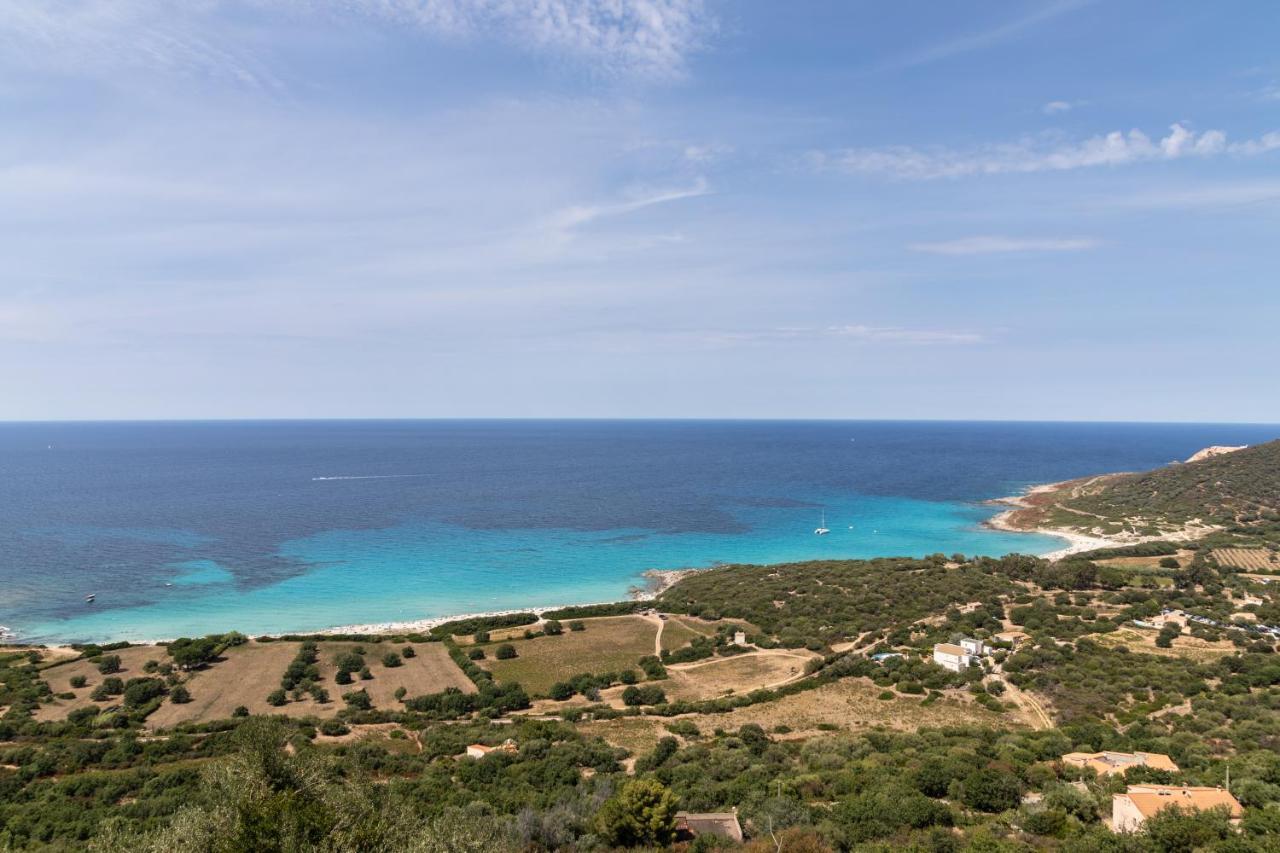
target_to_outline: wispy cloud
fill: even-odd
[[[701,0],[357,0],[337,6],[353,5],[368,15],[413,23],[430,32],[454,37],[497,36],[526,49],[559,53],[590,61],[610,72],[665,78],[681,75],[690,54],[702,47],[715,24]]]
[[[1112,201],[1109,206],[1127,208],[1168,208],[1203,209],[1239,208],[1280,203],[1280,181],[1257,181],[1233,182],[1206,184],[1174,189],[1163,189],[1147,192],[1129,193]]]
[[[973,331],[885,326],[862,324],[848,324],[833,326],[790,326],[743,329],[703,329],[654,332],[662,337],[676,344],[724,348],[747,346],[769,346],[841,341],[852,343],[913,346],[964,345],[983,343],[986,336]]]
[[[255,0],[246,8],[267,18],[325,13],[350,20],[354,16],[438,38],[497,41],[531,54],[548,55],[586,65],[604,75],[670,79],[683,75],[689,57],[705,45],[716,27],[702,0]],[[264,60],[243,46],[247,42],[229,21],[244,15],[246,4],[223,0],[173,4],[164,0],[67,0],[56,5],[0,0],[0,43],[8,61],[63,72],[99,73],[112,67],[209,76],[255,87],[279,86]]]
[[[1039,6],[1031,13],[1005,22],[984,30],[970,32],[916,51],[910,52],[884,65],[884,70],[899,70],[925,65],[1007,42],[1045,22],[1089,4],[1093,0],[1063,0],[1059,2]]]
[[[1143,162],[1224,155],[1253,156],[1280,148],[1280,132],[1270,132],[1257,139],[1228,143],[1226,134],[1218,129],[1198,133],[1177,122],[1164,137],[1154,140],[1140,130],[1118,131],[1080,141],[1063,141],[1055,135],[1043,135],[1008,143],[967,150],[897,146],[881,148],[854,148],[811,154],[811,161],[817,168],[853,174],[883,175],[897,178],[919,180],[1002,174],[1069,170],[1101,166],[1116,166]]]
[[[1080,237],[1070,238],[1015,238],[1004,236],[975,236],[946,241],[915,243],[908,246],[911,251],[947,255],[971,255],[1013,253],[1079,251],[1094,248],[1099,245],[1097,239]]]
[[[1067,112],[1074,109],[1075,103],[1061,100],[1053,100],[1044,104],[1042,108],[1042,112],[1047,115],[1053,115]]]

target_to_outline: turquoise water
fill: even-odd
[[[1252,444],[1278,436],[1280,428],[1263,426],[897,422],[719,422],[389,421],[385,422],[289,422],[0,424],[0,622],[28,640],[47,642],[163,638],[235,629],[249,633],[297,631],[545,605],[619,600],[651,569],[898,555],[1043,553],[1061,546],[1059,539],[991,531],[980,526],[996,509],[983,502],[1037,484],[1095,473],[1156,467],[1212,444]],[[813,535],[824,510],[831,535]]]
[[[334,530],[281,544],[280,555],[311,565],[306,573],[266,587],[237,592],[232,572],[206,559],[174,565],[173,586],[155,591],[159,601],[139,607],[97,610],[30,628],[35,635],[97,639],[153,639],[234,629],[261,633],[312,630],[340,625],[406,621],[446,615],[566,603],[591,603],[624,599],[629,587],[644,584],[643,571],[656,568],[703,568],[730,562],[769,563],[817,559],[962,552],[967,554],[1042,553],[1062,546],[1062,540],[1053,537],[992,531],[979,525],[995,511],[989,507],[888,498],[829,499],[825,501],[828,536],[813,534],[821,516],[810,507],[743,509],[738,517],[750,529],[744,533],[664,533],[635,529],[577,531],[569,529],[489,530],[421,523],[371,530]]]

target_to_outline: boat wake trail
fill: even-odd
[[[313,482],[320,481],[334,481],[357,480],[382,479],[415,478],[427,477],[427,474],[386,474],[384,475],[350,475],[328,476],[319,476],[310,478]]]

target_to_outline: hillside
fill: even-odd
[[[1280,517],[1280,440],[1144,472],[1100,476],[1067,482],[1029,494],[1013,520],[1020,527],[1061,527],[1114,536],[1139,536],[1176,535],[1182,538],[1195,538],[1216,529],[1270,526]]]

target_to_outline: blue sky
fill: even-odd
[[[0,0],[0,419],[87,418],[503,416],[1113,419],[1280,422],[1280,52],[1280,5],[1146,2],[726,2],[683,0]]]

